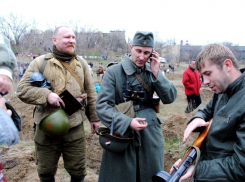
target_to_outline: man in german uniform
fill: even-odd
[[[131,46],[131,54],[126,54],[120,63],[108,68],[103,80],[100,92],[99,92],[96,105],[97,114],[103,124],[109,128],[113,118],[114,122],[114,128],[113,132],[121,136],[126,137],[129,133],[133,133],[135,137],[129,144],[125,152],[119,153],[115,153],[104,150],[103,153],[99,178],[99,182],[133,182],[137,181],[144,182],[150,182],[153,174],[158,170],[163,169],[164,163],[164,143],[161,125],[163,122],[157,116],[157,114],[152,107],[152,96],[155,91],[164,104],[170,104],[175,100],[177,93],[175,86],[163,75],[159,69],[160,65],[159,54],[155,51],[153,51],[154,43],[153,33],[149,32],[136,32]],[[132,100],[135,113],[133,118],[119,112],[115,111],[114,106],[129,100]],[[145,84],[141,84],[134,74],[137,74]],[[146,85],[149,89],[148,91],[143,87]],[[126,79],[126,86],[124,79]],[[147,62],[151,59],[150,63]]]

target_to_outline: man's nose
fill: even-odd
[[[208,85],[210,82],[210,81],[207,77],[203,76],[203,83],[204,85]]]
[[[140,60],[144,60],[144,54],[140,54],[139,58]]]
[[[76,40],[74,38],[70,38],[69,41],[69,42],[74,43],[76,43]]]

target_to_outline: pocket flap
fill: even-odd
[[[127,101],[129,102],[125,102],[114,106],[115,110],[118,112],[120,112],[130,117],[134,117],[133,102],[134,101]]]

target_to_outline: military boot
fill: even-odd
[[[84,182],[84,180],[85,176],[80,178],[76,178],[71,176],[71,181],[69,182]]]
[[[40,178],[40,182],[55,182],[55,178],[53,178],[49,180],[41,180]]]

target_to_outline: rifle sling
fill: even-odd
[[[195,148],[197,154],[196,155],[195,163],[194,166],[194,170],[191,177],[189,182],[192,182],[193,179],[196,171],[197,164],[200,158],[201,153],[200,149],[196,146],[192,146],[190,147]]]

